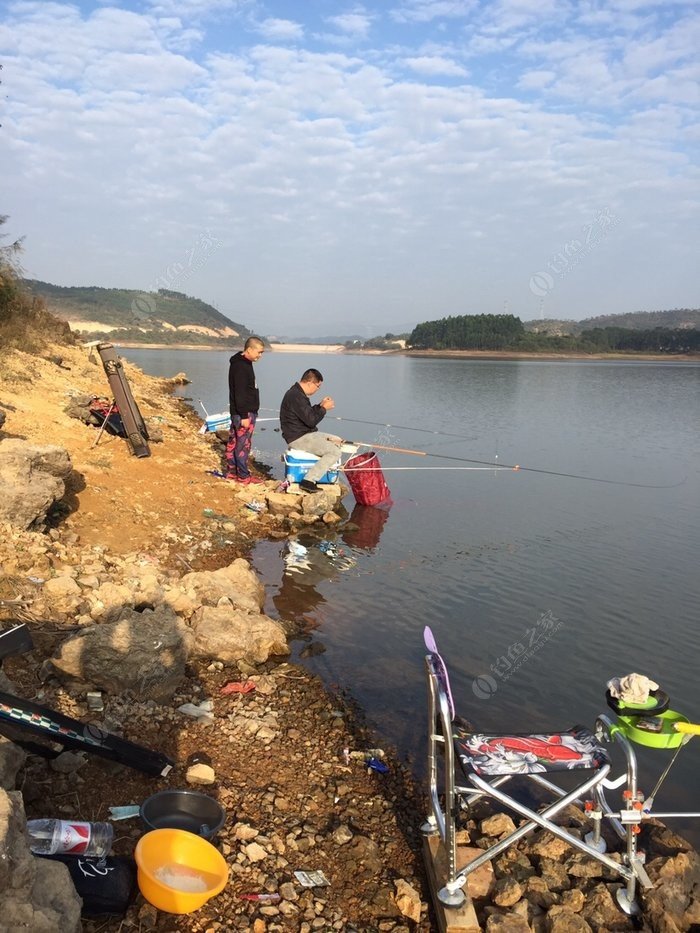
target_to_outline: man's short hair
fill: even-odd
[[[252,347],[259,348],[264,348],[264,341],[259,337],[255,336],[251,336],[246,339],[244,346],[244,350]]]
[[[319,384],[323,382],[323,377],[320,371],[314,368],[310,368],[305,371],[302,376],[300,381],[305,383],[312,382]]]

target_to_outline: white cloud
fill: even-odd
[[[199,19],[204,17],[227,12],[236,12],[250,5],[250,0],[147,0],[147,4],[152,12],[158,15],[175,15],[185,19],[192,17]]]
[[[326,22],[336,29],[350,36],[357,38],[364,38],[368,35],[372,22],[372,18],[365,12],[356,12],[341,14],[326,18]]]
[[[413,71],[428,76],[439,76],[437,75],[464,77],[468,74],[467,70],[455,62],[440,56],[419,56],[421,57],[407,58],[403,62]]]
[[[265,9],[281,33],[251,45],[261,7],[229,5],[210,31],[201,17],[216,5],[197,4],[197,15],[136,13],[105,6],[83,14],[77,6],[59,3],[20,4],[0,16],[0,50],[6,99],[3,211],[27,238],[26,266],[33,276],[63,283],[147,287],[208,228],[223,244],[187,290],[250,310],[265,332],[277,331],[298,305],[322,315],[333,292],[336,311],[349,316],[360,304],[365,316],[378,322],[388,305],[400,307],[401,318],[425,319],[436,305],[459,314],[466,282],[487,311],[496,279],[526,317],[529,278],[605,206],[624,219],[600,248],[616,280],[628,283],[630,307],[641,304],[656,266],[675,269],[667,281],[669,306],[692,303],[698,281],[693,247],[698,194],[691,156],[699,132],[690,105],[696,90],[696,19],[688,14],[665,26],[633,15],[619,28],[580,29],[572,11],[565,29],[550,30],[539,19],[533,2],[494,6],[422,1],[402,4],[405,20],[391,22],[389,43],[378,8],[368,4],[348,15],[371,17],[373,48],[345,55],[311,33],[317,24],[274,18],[281,6],[270,0]],[[584,265],[556,289],[573,317],[604,284]],[[449,33],[436,32],[439,17],[465,16],[470,17]],[[498,32],[503,15],[529,18],[510,32]],[[337,269],[345,269],[353,287],[337,290]]]
[[[550,85],[556,76],[554,71],[544,70],[536,70],[525,73],[521,76],[518,82],[518,86],[526,90],[541,89]]]
[[[291,20],[271,18],[267,18],[257,25],[257,31],[270,41],[291,41],[303,39],[304,30],[302,25]]]
[[[424,23],[443,18],[451,19],[467,17],[477,6],[476,0],[408,0],[400,6],[391,9],[391,17],[399,23]]]

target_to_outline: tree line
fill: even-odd
[[[578,335],[552,335],[544,333],[526,332],[522,321],[516,316],[503,314],[497,315],[482,314],[454,316],[418,324],[408,337],[407,344],[410,349],[457,350],[493,350],[531,352],[541,352],[566,350],[587,353],[616,352],[646,352],[675,354],[700,352],[700,330],[693,328],[678,329],[659,327],[643,330],[632,330],[621,327],[597,327],[583,331]]]

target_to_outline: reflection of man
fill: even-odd
[[[317,481],[338,462],[339,448],[343,440],[339,437],[318,432],[317,424],[324,418],[327,411],[334,409],[334,400],[329,396],[322,398],[320,403],[312,405],[309,398],[321,387],[323,380],[322,375],[317,369],[308,369],[296,383],[285,393],[280,410],[280,424],[282,434],[288,445],[319,457],[318,461],[311,466],[306,475],[298,485],[305,492],[319,492]]]
[[[243,350],[231,357],[229,371],[229,390],[231,426],[226,451],[227,469],[227,479],[234,480],[241,484],[264,483],[263,479],[251,475],[248,466],[248,461],[252,443],[252,438],[259,408],[259,395],[253,365],[264,353],[264,343],[260,338],[253,336],[247,339]]]

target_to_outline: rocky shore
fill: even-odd
[[[22,620],[30,628],[35,649],[4,660],[0,688],[169,755],[175,764],[168,776],[155,778],[89,754],[70,752],[49,759],[0,737],[0,881],[5,891],[0,931],[236,931],[437,931],[421,857],[419,826],[425,814],[425,796],[389,748],[379,757],[387,772],[365,767],[373,741],[350,697],[330,692],[302,668],[288,663],[289,640],[302,634],[296,619],[269,619],[263,612],[263,588],[245,557],[258,537],[285,538],[311,526],[336,526],[348,518],[337,497],[289,495],[272,476],[256,487],[235,487],[211,473],[222,466],[216,441],[196,434],[198,420],[172,394],[172,381],[154,380],[127,365],[130,382],[154,440],[151,458],[133,459],[122,438],[102,436],[75,416],[88,398],[109,393],[101,365],[85,349],[62,347],[40,358],[19,352],[4,355],[0,383],[0,567],[0,630]],[[162,788],[195,786],[218,799],[228,817],[216,841],[231,870],[225,891],[190,916],[160,914],[139,896],[124,916],[80,920],[80,903],[62,864],[31,857],[24,832],[24,816],[108,820],[110,807],[137,804]],[[645,919],[635,927],[614,905],[615,878],[556,839],[536,832],[502,855],[473,892],[481,926],[488,931],[688,930],[700,922],[700,861],[691,847],[664,827],[649,824],[643,832],[654,888],[645,897]],[[481,848],[512,828],[511,816],[476,810],[464,821],[463,834]],[[116,823],[115,853],[129,856],[143,829],[138,818]],[[294,871],[323,871],[328,885],[302,888]],[[576,831],[583,824],[583,814],[571,807],[562,818]],[[102,710],[89,706],[88,693],[99,693]],[[275,895],[267,901],[248,901],[249,894]]]

